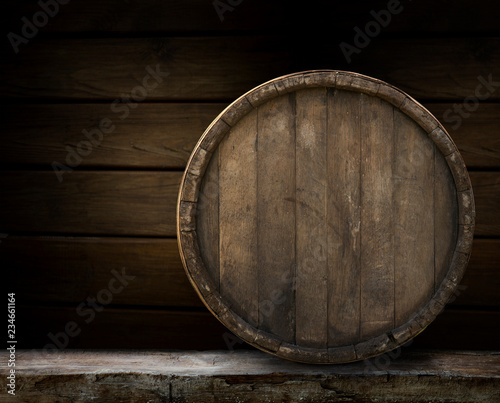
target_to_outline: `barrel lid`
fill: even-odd
[[[262,84],[235,100],[211,123],[193,150],[181,183],[177,209],[177,228],[180,253],[188,278],[206,306],[229,330],[251,345],[282,358],[309,363],[341,363],[365,359],[391,350],[407,342],[431,323],[457,289],[466,267],[471,250],[475,211],[471,183],[464,163],[457,148],[444,128],[430,112],[404,92],[379,80],[351,72],[328,70],[316,70],[287,75]]]

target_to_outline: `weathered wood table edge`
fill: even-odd
[[[500,402],[500,352],[446,351],[403,351],[400,357],[393,359],[388,355],[356,363],[320,366],[286,361],[261,352],[244,350],[234,351],[89,351],[68,350],[48,353],[36,350],[19,350],[16,367],[17,388],[15,399],[5,393],[0,394],[0,401],[45,401],[76,402],[96,399],[100,401],[185,402],[237,401],[244,402],[352,401],[443,402],[462,402],[471,401]],[[5,376],[9,368],[2,367],[1,374]],[[6,360],[6,352],[1,357]]]

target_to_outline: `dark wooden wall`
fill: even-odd
[[[235,3],[221,21],[211,0],[71,0],[15,54],[7,38],[8,32],[21,33],[23,15],[30,19],[41,7],[34,1],[6,0],[3,7],[4,30],[1,66],[0,199],[1,266],[7,277],[8,291],[18,293],[18,338],[24,348],[42,347],[52,342],[48,333],[56,335],[60,345],[78,348],[170,348],[193,349],[227,348],[225,330],[204,308],[185,277],[178,254],[175,233],[175,206],[179,181],[191,150],[207,125],[232,100],[258,84],[281,75],[308,69],[343,69],[370,75],[400,87],[425,105],[446,125],[468,165],[476,197],[477,223],[473,254],[458,297],[414,343],[419,346],[458,349],[499,349],[500,306],[500,86],[458,125],[446,111],[473,95],[482,78],[500,82],[500,7],[497,1],[401,1],[402,11],[348,63],[338,45],[343,41],[353,44],[356,26],[362,29],[373,18],[369,11],[387,9],[387,1],[319,1],[297,3],[250,0]],[[85,138],[81,130],[94,130],[105,117],[116,125],[71,172],[65,172],[60,183],[51,165],[55,161],[65,164],[69,146],[72,150]],[[140,103],[114,105],[131,111],[128,117],[111,109],[112,102],[140,86],[149,66],[170,74]],[[133,278],[121,292],[107,293],[112,277],[123,270]],[[88,296],[108,301],[111,294],[112,300],[103,309],[86,307]],[[63,337],[68,320],[76,322],[68,330]]]

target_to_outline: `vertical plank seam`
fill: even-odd
[[[324,212],[325,236],[325,242],[326,250],[325,252],[326,260],[325,264],[326,276],[326,334],[325,347],[328,348],[329,344],[329,300],[330,302],[329,293],[330,288],[329,286],[330,280],[329,259],[328,230],[328,208],[327,210],[328,202],[328,177],[329,173],[328,166],[328,149],[329,141],[328,143],[329,135],[329,90],[325,86],[325,93],[324,91],[326,112],[325,133],[325,162],[324,166],[325,178]]]
[[[260,279],[262,272],[261,273],[260,254],[260,246],[259,215],[259,197],[259,167],[260,163],[259,152],[259,136],[260,132],[259,127],[259,115],[261,111],[261,107],[257,107],[256,114],[256,121],[255,126],[256,132],[256,136],[254,145],[256,154],[255,159],[256,163],[255,168],[256,172],[255,173],[256,183],[255,190],[256,204],[255,208],[256,222],[256,252],[257,268],[256,283],[256,304],[257,316],[256,321],[257,325],[257,329],[261,329],[260,308]]]
[[[396,223],[394,217],[395,216],[394,212],[395,206],[394,199],[396,188],[396,184],[394,179],[396,172],[396,161],[397,157],[396,136],[396,126],[395,122],[396,116],[396,111],[394,107],[392,107],[392,113],[393,115],[392,120],[393,124],[392,135],[392,161],[391,184],[392,186],[391,201],[393,216],[393,220],[392,224],[393,230],[393,243],[392,247],[393,257],[393,328],[395,328],[396,318],[396,314],[397,310],[396,305],[397,301],[396,296],[396,245],[395,239],[396,233]]]
[[[359,274],[358,278],[359,284],[359,315],[358,338],[358,342],[361,341],[362,313],[362,274],[363,270],[362,259],[363,252],[362,248],[363,220],[362,221],[363,201],[363,186],[362,188],[363,180],[363,174],[362,176],[363,168],[363,152],[362,154],[363,146],[363,127],[362,116],[364,116],[363,96],[360,94],[358,102],[359,111],[359,115],[358,119],[359,125],[360,142],[359,149],[359,197],[359,217],[360,221],[359,240],[360,243],[359,248]]]
[[[219,146],[216,150],[217,154],[217,184],[217,217],[218,221],[217,242],[217,265],[218,273],[217,290],[220,294],[221,273],[220,252],[220,232],[221,234],[220,225],[220,155],[220,151]]]
[[[298,283],[297,278],[298,267],[297,266],[297,210],[298,206],[297,199],[297,130],[297,103],[296,92],[292,92],[294,93],[288,94],[289,100],[292,98],[292,103],[294,110],[294,124],[293,128],[294,140],[294,196],[295,203],[294,210],[294,262],[293,269],[294,271],[292,279],[292,295],[294,311],[294,323],[293,327],[294,331],[293,338],[293,342],[297,345],[297,338],[296,340],[297,330],[297,303],[296,299],[297,283]]]
[[[434,142],[432,142],[433,146],[433,159],[432,157],[433,165],[433,212],[432,216],[433,220],[433,227],[432,225],[433,231],[433,289],[436,294],[436,222],[435,218],[436,212],[436,158],[436,146]]]

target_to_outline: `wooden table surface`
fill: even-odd
[[[208,351],[204,352],[186,351],[181,352],[163,351],[83,351],[71,350],[46,353],[37,350],[17,352],[17,388],[15,401],[5,393],[0,394],[0,401],[81,402],[97,399],[101,402],[214,402],[218,401],[237,402],[321,402],[349,401],[354,402],[485,402],[492,403],[500,401],[500,352],[450,352],[413,351],[410,347],[399,350],[394,354],[350,364],[320,366],[296,363],[274,357],[259,351]],[[0,374],[7,375],[7,368],[2,366]],[[7,359],[6,352],[1,352],[2,361]]]

